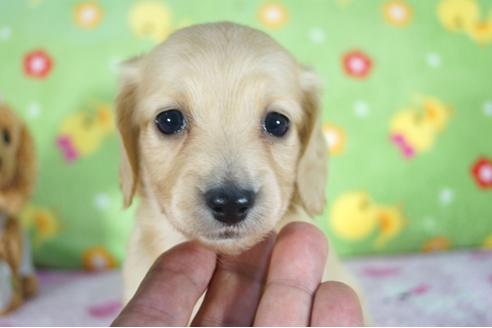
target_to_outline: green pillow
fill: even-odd
[[[39,156],[40,170],[36,194],[21,216],[31,234],[36,263],[64,267],[84,267],[90,270],[102,269],[118,265],[124,255],[126,240],[132,225],[132,211],[123,211],[118,183],[119,149],[112,108],[117,88],[116,67],[120,60],[146,52],[177,28],[191,24],[213,21],[230,20],[264,30],[318,72],[325,85],[324,102],[324,127],[330,154],[327,211],[316,221],[330,236],[342,255],[427,251],[454,248],[492,246],[492,4],[485,0],[457,0],[321,1],[197,0],[19,1],[2,0],[0,6],[0,94],[27,122],[35,138]]]

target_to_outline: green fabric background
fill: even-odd
[[[27,122],[35,136],[40,162],[40,172],[36,194],[22,216],[32,235],[36,262],[45,265],[99,269],[116,265],[123,258],[126,239],[132,223],[132,210],[123,212],[118,185],[118,142],[115,129],[107,122],[116,90],[116,64],[123,59],[148,51],[163,37],[176,28],[202,22],[229,20],[264,30],[318,72],[325,85],[324,102],[324,118],[328,128],[344,141],[342,146],[333,145],[327,190],[328,202],[326,214],[316,220],[330,235],[342,254],[392,253],[465,247],[481,247],[492,244],[492,189],[490,184],[479,186],[471,168],[481,158],[484,175],[492,165],[492,2],[483,0],[401,1],[352,0],[324,1],[193,0],[141,1],[119,0],[96,1],[0,0],[0,94]],[[390,125],[395,116],[407,107],[422,117],[422,97],[438,98],[451,113],[427,150],[419,151],[411,158],[405,158],[390,140]],[[337,201],[353,192],[359,192],[374,211],[365,231],[357,236],[348,237],[333,230],[332,209]],[[87,124],[96,130],[100,118],[106,128],[90,141],[92,149],[69,162],[57,142],[64,133],[64,124],[80,112]],[[344,70],[343,57],[358,50],[370,58],[371,66],[364,76],[357,78]],[[25,70],[26,55],[40,49],[52,60],[51,68],[42,77]],[[455,32],[444,22],[456,7],[459,27]],[[381,220],[382,216],[404,224],[393,232]],[[353,226],[350,206],[341,212],[346,219],[342,226]],[[390,12],[401,18],[401,9],[408,19],[392,21]],[[378,246],[376,240],[386,230],[387,240]],[[87,6],[90,10],[85,22],[79,18]],[[145,25],[146,21],[153,22],[151,15],[159,16],[155,24]],[[139,11],[150,3],[154,9]],[[451,11],[442,18],[440,12]]]

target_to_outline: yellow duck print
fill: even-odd
[[[331,209],[331,225],[335,233],[344,239],[352,241],[362,240],[372,233],[378,224],[376,212],[376,207],[366,192],[351,192],[342,195],[336,200]]]
[[[162,41],[172,32],[171,21],[171,11],[164,4],[159,1],[151,0],[140,1],[135,4],[130,11],[129,16],[129,23],[135,35],[140,38],[147,38],[157,43]]]
[[[475,0],[442,0],[438,6],[438,16],[444,27],[453,32],[459,32],[471,28],[478,20],[480,16],[479,7]]]
[[[63,155],[66,162],[72,162],[82,157],[94,153],[100,146],[104,138],[114,130],[113,115],[109,105],[103,104],[99,104],[95,110],[83,111],[77,113],[69,117],[62,123],[59,135],[57,139],[57,144]]]
[[[468,31],[470,37],[478,43],[483,45],[492,42],[492,17],[489,18],[489,19],[476,22]]]
[[[377,248],[382,248],[389,241],[398,235],[404,227],[406,221],[403,216],[401,209],[396,206],[377,205],[366,192],[355,191],[343,194],[336,200],[331,209],[330,218],[330,222],[332,229],[337,236],[343,239],[354,242],[366,239],[377,231],[377,235],[373,245]]]
[[[390,123],[390,131],[391,141],[400,151],[405,158],[409,159],[413,158],[416,154],[429,150],[434,143],[436,138],[445,128],[452,113],[451,108],[438,99],[434,98],[425,98],[421,101],[421,105],[417,108],[413,107],[406,108],[397,112]]]
[[[439,19],[445,28],[452,32],[464,32],[473,40],[479,44],[483,45],[492,42],[492,12],[489,13],[488,17],[482,18],[486,16],[481,13],[479,5],[476,0],[441,0],[438,6],[437,12]]]

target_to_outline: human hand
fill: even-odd
[[[217,257],[215,253],[193,242],[186,242],[178,245],[161,255],[150,270],[133,298],[114,321],[112,326],[184,326],[188,324],[195,304],[203,293],[207,290],[204,300],[191,324],[195,326],[333,326],[361,326],[363,322],[360,303],[355,293],[345,284],[333,281],[320,283],[323,273],[328,250],[326,240],[322,232],[312,225],[305,223],[291,223],[282,229],[277,236],[272,233],[269,237],[251,249],[237,256],[221,256]]]

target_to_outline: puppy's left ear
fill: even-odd
[[[327,146],[325,138],[322,131],[322,113],[320,100],[321,86],[321,82],[315,73],[308,70],[301,72],[302,103],[305,119],[303,127],[300,132],[300,136],[302,145],[301,154],[298,164],[296,184],[298,197],[303,207],[310,216],[318,215],[322,213],[325,207],[326,198],[325,193],[325,184],[327,176]]]

